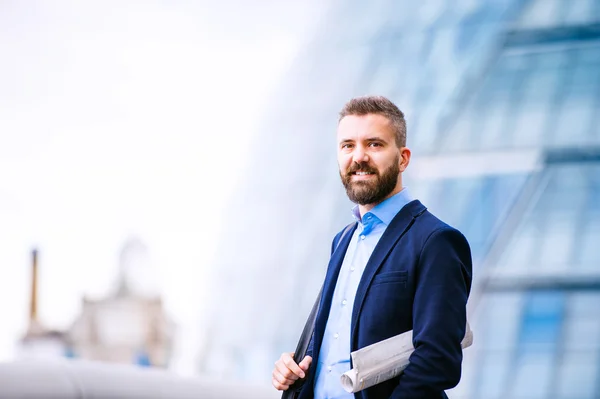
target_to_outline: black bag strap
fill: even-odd
[[[322,294],[323,286],[322,286],[310,313],[298,342],[293,358],[297,365],[305,356],[313,333],[320,302]],[[296,394],[302,386],[301,380],[298,380],[287,389],[287,390],[283,392],[281,399],[292,399],[296,397]],[[341,242],[346,235],[348,231],[350,231],[354,223],[350,223],[344,230],[336,244],[334,252],[337,250]]]

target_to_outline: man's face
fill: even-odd
[[[343,118],[339,123],[337,132],[338,148],[338,161],[340,176],[349,198],[352,202],[362,205],[375,205],[388,198],[401,190],[402,186],[400,174],[405,168],[411,153],[407,148],[398,148],[395,139],[395,133],[387,118],[377,114],[369,114],[362,116],[350,115]]]

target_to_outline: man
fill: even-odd
[[[359,97],[348,102],[341,112],[337,132],[339,173],[350,201],[357,204],[353,211],[356,222],[346,234],[342,231],[335,237],[313,334],[306,357],[296,365],[290,353],[284,353],[275,364],[272,377],[274,386],[280,390],[286,390],[299,379],[306,379],[299,394],[300,399],[317,399],[448,398],[443,391],[457,385],[460,379],[462,356],[461,344],[466,328],[466,305],[471,286],[472,270],[470,247],[463,235],[434,216],[402,186],[402,174],[409,164],[411,153],[406,146],[406,124],[403,113],[385,97]],[[340,376],[351,368],[350,352],[413,329],[414,349],[408,366],[401,375],[354,394],[347,393],[341,386]]]

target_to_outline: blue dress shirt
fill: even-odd
[[[318,359],[314,392],[314,399],[353,399],[355,395],[345,391],[340,382],[341,375],[350,370],[350,350],[351,318],[355,295],[365,267],[374,249],[390,222],[403,207],[413,200],[405,187],[403,190],[377,205],[361,218],[357,205],[353,208],[352,212],[358,224],[347,249],[337,281]]]

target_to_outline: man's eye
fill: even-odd
[[[352,148],[352,145],[350,144],[343,144],[342,147],[342,149],[347,149]]]
[[[382,144],[375,142],[373,142],[369,144],[369,146],[374,147],[380,147],[381,145]]]

